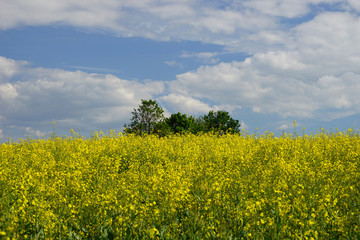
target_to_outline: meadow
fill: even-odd
[[[320,131],[312,135],[285,134],[277,138],[272,133],[256,134],[227,134],[173,135],[159,138],[155,135],[139,136],[115,132],[97,133],[86,139],[73,132],[71,136],[65,137],[53,136],[48,139],[28,140],[0,144],[0,239],[360,239],[360,135],[350,129],[346,132],[332,132]]]

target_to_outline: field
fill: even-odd
[[[75,133],[68,137],[53,136],[49,139],[33,140],[24,140],[14,143],[0,144],[0,239],[360,239],[360,135],[351,129],[347,132],[329,132],[321,131],[313,135],[286,134],[276,138],[270,133],[259,135],[248,134],[219,136],[215,134],[191,135],[177,135],[160,138],[154,135],[140,137],[112,132],[106,134],[96,133],[86,140]]]

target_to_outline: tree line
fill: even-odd
[[[171,134],[182,133],[190,133],[197,134],[203,132],[235,133],[239,133],[241,125],[238,120],[232,118],[227,111],[209,111],[209,113],[199,117],[189,116],[183,113],[178,112],[173,114],[169,117],[164,117],[164,111],[155,100],[142,100],[138,108],[134,108],[132,114],[131,123],[123,125],[125,133],[146,134],[157,134],[161,136],[165,136]]]

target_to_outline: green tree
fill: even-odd
[[[143,100],[142,98],[141,103],[137,109],[134,108],[134,110],[132,113],[131,123],[128,125],[124,124],[125,130],[128,133],[133,133],[131,132],[140,133],[138,134],[146,133],[150,134],[154,133],[156,125],[160,123],[160,122],[164,120],[164,112],[163,110],[158,104],[155,100]]]
[[[240,132],[240,128],[241,124],[240,125],[239,120],[236,120],[231,117],[228,112],[224,111],[219,111],[213,112],[215,111],[211,111],[206,115],[204,115],[201,119],[203,123],[204,130],[205,132],[212,131],[220,131],[227,132],[236,133]]]
[[[186,114],[183,114],[179,112],[175,114],[171,114],[171,116],[165,120],[165,121],[170,128],[173,133],[178,133],[191,132],[195,133],[194,130],[195,132],[194,126],[195,128],[195,118],[191,116],[188,117]]]
[[[157,123],[156,124],[154,127],[153,133],[161,137],[163,137],[169,135],[173,133],[172,129],[170,128],[166,122],[166,118],[165,120],[163,120]]]

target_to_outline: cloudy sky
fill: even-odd
[[[300,132],[304,126],[309,133],[320,128],[345,130],[360,127],[360,0],[85,0],[0,0],[0,142],[25,137],[48,136],[53,130],[54,121],[57,134],[68,134],[71,128],[86,136],[94,131],[121,130],[124,124],[129,122],[132,109],[138,106],[142,99],[156,99],[168,114],[179,112],[199,116],[211,110],[225,110],[242,123],[242,127],[252,132],[272,131],[280,134],[282,130],[292,131],[292,121],[297,120]]]

